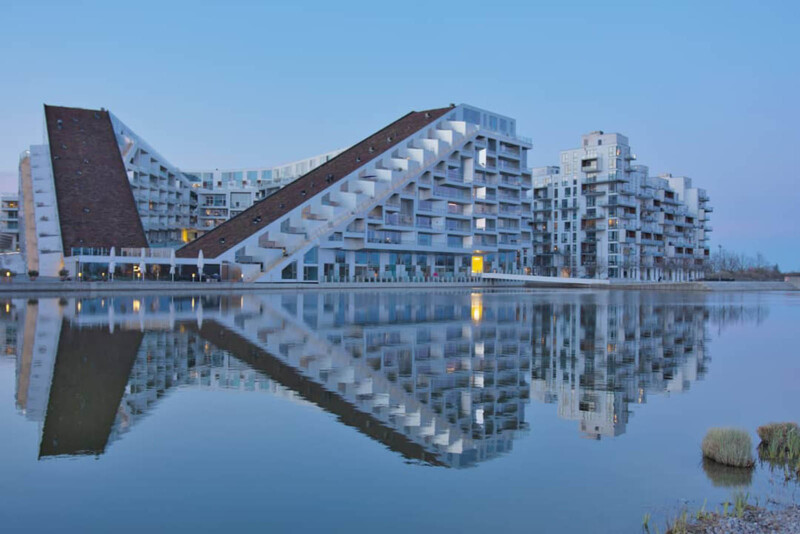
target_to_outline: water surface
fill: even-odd
[[[798,490],[761,466],[751,475],[717,469],[700,459],[699,444],[708,426],[738,425],[751,431],[768,420],[800,420],[800,297],[790,293],[729,294],[562,291],[443,291],[281,292],[220,295],[16,299],[0,301],[3,353],[0,359],[0,524],[4,530],[113,532],[239,529],[243,530],[424,531],[638,532],[645,511],[659,521],[683,507],[715,506],[739,487],[760,498],[791,499]]]

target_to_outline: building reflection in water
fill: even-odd
[[[465,467],[511,451],[513,440],[528,428],[524,409],[530,400],[557,404],[559,417],[576,420],[584,436],[595,438],[623,434],[630,416],[630,405],[644,403],[649,393],[682,392],[708,372],[707,325],[761,319],[765,310],[736,303],[706,305],[701,298],[683,302],[677,297],[618,292],[541,294],[443,291],[426,293],[376,292],[314,292],[182,297],[132,296],[0,301],[0,339],[5,357],[16,358],[16,404],[22,415],[42,424],[39,457],[99,454],[156,407],[160,398],[182,387],[270,392],[296,402],[311,402],[412,461],[430,465]]]

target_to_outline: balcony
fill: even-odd
[[[446,176],[447,180],[459,183],[464,183],[464,178],[461,169],[447,169]]]
[[[519,238],[503,235],[505,236],[501,236],[499,240],[498,245],[501,245],[516,246],[520,244],[520,242]]]
[[[498,196],[499,200],[503,201],[520,202],[519,194],[510,193],[505,191],[499,191]]]
[[[476,223],[472,227],[474,232],[483,233],[496,233],[496,227],[488,224],[479,225]]]
[[[472,232],[470,224],[464,224],[458,221],[453,221],[448,219],[444,225],[444,229],[449,232],[455,232],[468,234]],[[438,229],[443,229],[440,225]]]
[[[434,195],[452,199],[466,201],[470,200],[471,196],[469,191],[457,189],[447,188],[439,186],[434,186],[433,191]]]
[[[601,196],[606,194],[606,191],[597,190],[596,188],[592,187],[584,187],[581,193],[585,196]]]
[[[501,206],[501,207],[499,211],[500,214],[513,215],[519,215],[520,213],[520,208],[517,206],[512,207],[508,206]]]
[[[511,171],[516,173],[520,171],[520,167],[518,163],[501,159],[499,162],[499,166],[501,170]]]
[[[407,227],[413,225],[413,216],[409,214],[387,213],[384,218],[384,225],[401,226]]]
[[[521,182],[520,183],[520,178],[516,176],[502,175],[502,176],[498,185],[504,186],[519,187]]]
[[[408,244],[413,241],[408,240],[404,240],[398,232],[368,231],[367,234],[367,242],[373,244],[382,244],[393,245]]]

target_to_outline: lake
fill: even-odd
[[[800,420],[800,293],[688,293],[562,290],[379,290],[370,291],[276,291],[235,295],[201,294],[178,296],[124,294],[88,297],[0,299],[0,527],[4,531],[300,531],[639,532],[645,512],[662,531],[664,519],[687,507],[713,509],[739,488],[762,503],[797,499],[798,486],[762,464],[749,473],[702,463],[699,444],[709,426],[737,426],[748,430],[757,444],[756,426],[774,420]]]

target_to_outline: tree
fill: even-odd
[[[591,262],[584,264],[585,271],[587,276],[593,278],[603,278],[606,276],[608,269],[608,265],[606,261],[601,259],[595,259]]]

